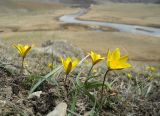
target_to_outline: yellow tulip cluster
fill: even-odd
[[[109,70],[118,70],[128,68],[132,67],[131,66],[131,64],[127,63],[128,57],[127,55],[121,57],[120,54],[120,49],[118,48],[116,48],[112,53],[109,49],[107,55],[107,57],[106,58],[101,56],[101,55],[96,53],[96,52],[91,51],[89,54],[92,61],[92,65],[94,65],[103,60],[107,59],[106,62],[107,66]],[[67,76],[71,71],[75,69],[79,62],[79,60],[77,59],[71,60],[71,58],[69,57],[65,59],[61,58],[61,61],[63,65],[64,69],[66,73]]]
[[[120,53],[120,49],[118,48],[116,48],[112,53],[109,49],[107,55],[107,57],[106,58],[101,56],[101,55],[96,53],[92,51],[89,54],[90,57],[92,61],[92,66],[88,74],[88,76],[89,76],[92,69],[94,65],[95,65],[101,61],[106,59],[106,63],[108,68],[104,76],[101,90],[101,95],[100,102],[101,108],[103,103],[103,98],[104,86],[106,78],[107,73],[111,70],[119,70],[127,68],[130,68],[131,66],[131,64],[127,63],[128,57],[127,55],[121,57]],[[75,58],[76,59],[72,59],[69,57],[65,59],[61,58],[61,61],[66,74],[66,77],[64,81],[64,85],[66,86],[66,82],[68,74],[73,70],[74,70],[79,63],[79,60]],[[86,79],[84,84],[87,84],[88,80],[89,79]],[[129,75],[130,77],[132,76],[130,75]],[[66,90],[68,93],[67,89]]]
[[[131,64],[127,63],[128,57],[127,55],[121,57],[120,53],[120,49],[118,48],[116,48],[112,53],[109,49],[106,57],[103,57],[99,54],[95,52],[91,51],[87,57],[86,55],[86,59],[89,55],[92,61],[92,65],[90,71],[89,70],[88,76],[89,76],[92,69],[94,65],[95,65],[101,61],[106,59],[106,64],[108,68],[106,71],[106,74],[105,72],[102,85],[101,94],[100,103],[102,107],[103,102],[103,98],[104,86],[106,78],[107,73],[112,70],[119,70],[132,67],[131,66]],[[66,77],[64,81],[64,85],[67,93],[68,91],[66,84],[67,76],[68,76],[70,72],[74,70],[78,64],[81,64],[77,58],[72,58],[68,57],[65,59],[61,57],[61,62],[65,71],[66,75]],[[23,68],[24,60],[26,56],[29,52],[31,48],[31,46],[27,45],[17,44],[19,45],[15,45],[15,47],[18,51],[20,55],[22,58],[22,74],[23,72]],[[49,63],[48,66],[52,71],[53,68],[53,63]],[[126,75],[130,78],[133,76],[130,74]],[[154,68],[152,67],[148,68],[151,70],[154,70]],[[87,78],[84,84],[87,84],[88,81]]]
[[[101,55],[96,53],[96,52],[91,51],[89,54],[90,57],[92,61],[92,64],[93,66],[99,62],[106,59],[106,63],[109,70],[116,70],[123,69],[131,67],[131,66],[132,65],[127,63],[128,57],[127,55],[121,57],[120,54],[120,49],[118,48],[116,48],[112,53],[109,49],[107,55],[107,57],[106,58],[101,56]],[[80,61],[76,58],[72,59],[69,57],[65,59],[64,60],[61,56],[61,61],[63,65],[66,75],[68,75],[71,71],[75,69],[79,62]],[[24,59],[28,53],[31,49],[32,47],[28,45],[25,45],[20,44],[13,46],[17,49],[23,60],[24,63]],[[48,64],[48,67],[53,68],[53,64]]]
[[[158,70],[154,67],[152,66],[148,66],[147,65],[146,70],[152,72],[156,72]]]

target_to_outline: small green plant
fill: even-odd
[[[22,82],[23,86],[27,89],[29,89],[35,85],[38,81],[42,79],[42,76],[32,75],[31,75]]]

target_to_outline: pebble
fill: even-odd
[[[55,109],[54,110],[47,114],[47,116],[66,116],[67,104],[63,102],[59,104],[55,107]]]

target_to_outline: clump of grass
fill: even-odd
[[[30,75],[29,77],[25,79],[22,83],[23,87],[28,90],[34,86],[38,81],[42,79],[42,77],[37,75]]]

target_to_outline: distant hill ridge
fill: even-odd
[[[53,3],[57,3],[72,4],[84,4],[82,5],[88,4],[92,4],[96,2],[97,3],[112,2],[118,2],[122,3],[120,2],[125,3],[160,3],[160,0],[0,0],[0,5],[8,5],[9,3],[20,2],[24,1],[27,2],[29,1],[32,2],[30,1],[35,2],[33,1],[37,2],[46,3],[46,2],[48,3],[52,2]]]
[[[109,2],[107,1],[115,2],[130,3],[160,3],[160,0],[38,0],[41,1],[46,2],[47,1],[51,2],[55,2],[64,3],[71,4],[74,3],[72,4],[78,3],[76,4],[84,3],[89,4],[87,3],[101,2]]]
[[[86,3],[86,4],[90,3],[99,2],[109,2],[107,1],[115,2],[130,3],[136,3],[134,2],[141,3],[160,3],[160,0],[38,0],[41,1],[46,2],[46,1],[50,2],[54,2],[65,3],[70,4],[74,3],[72,4],[78,3],[76,4],[82,3]]]
[[[110,0],[108,1],[117,2],[131,2],[136,3],[134,2],[143,3],[160,3],[160,0]],[[104,0],[102,1],[106,1],[108,0]],[[100,0],[100,1],[101,1],[102,0]]]
[[[71,6],[76,6],[87,7],[91,5],[89,4],[93,4],[97,3],[102,4],[108,2],[113,2],[128,3],[153,3],[157,4],[160,3],[160,0],[0,0],[0,8],[10,7],[14,7],[12,6],[16,3],[23,2],[27,2],[25,3],[29,2],[44,3],[60,3],[65,4]]]

